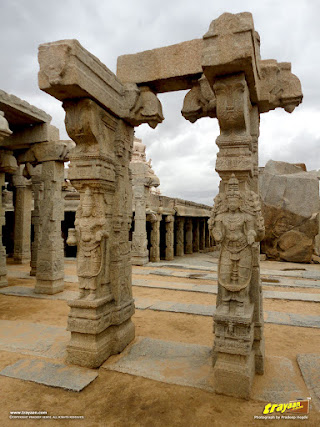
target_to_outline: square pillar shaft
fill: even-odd
[[[184,238],[185,232],[184,234],[185,218],[183,217],[177,217],[176,220],[177,227],[176,230],[176,256],[183,256],[184,254]]]
[[[185,254],[192,254],[193,252],[193,225],[192,218],[186,218],[186,224],[185,243]]]
[[[165,217],[166,225],[166,241],[165,258],[168,262],[169,261],[174,259],[174,216],[170,215],[169,215]]]

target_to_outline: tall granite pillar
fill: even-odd
[[[160,262],[160,224],[162,217],[162,215],[157,214],[152,214],[151,216],[150,214],[151,230],[151,234],[150,238],[151,242],[150,251],[150,261],[153,262]]]
[[[134,231],[132,237],[132,265],[144,265],[149,262],[149,256],[147,236],[146,225],[146,203],[150,191],[150,187],[158,186],[160,182],[158,178],[154,173],[149,162],[147,162],[145,152],[146,147],[139,139],[135,138],[134,141],[132,159],[130,165],[130,169],[132,173],[133,193],[133,199],[135,215],[134,216]]]
[[[36,277],[35,293],[52,294],[60,292],[64,289],[64,245],[61,232],[61,222],[64,217],[64,201],[62,197],[62,187],[64,180],[64,167],[65,155],[67,148],[67,143],[60,141],[54,142],[45,142],[37,144],[33,147],[36,157],[42,164],[41,176],[40,179],[43,183],[43,188],[42,197],[40,201],[40,210],[37,246]]]
[[[13,183],[15,187],[14,219],[15,217],[14,226],[14,262],[20,264],[31,259],[31,221],[32,199],[31,183],[23,176],[24,165],[21,165],[14,175],[13,178]]]
[[[4,287],[8,285],[7,279],[6,256],[6,250],[2,242],[2,228],[5,223],[5,213],[2,202],[2,192],[4,188],[5,184],[5,172],[14,173],[17,169],[17,164],[16,159],[12,156],[12,152],[9,152],[1,149],[0,152],[0,287]],[[12,133],[9,128],[8,123],[4,116],[4,112],[0,111],[0,146],[2,140],[6,137],[10,136]]]
[[[199,219],[197,218],[196,217],[193,221],[193,252],[199,252],[199,239],[200,241]]]
[[[176,217],[176,222],[177,226],[176,233],[176,256],[183,256],[184,254],[184,232],[185,218],[183,217]]]
[[[172,215],[168,215],[165,217],[166,231],[166,243],[165,256],[165,260],[169,261],[174,259],[174,216]]]
[[[186,224],[185,243],[185,254],[192,254],[193,252],[193,225],[192,218],[186,218],[185,224]]]
[[[205,228],[206,226],[205,221],[204,219],[200,219],[199,222],[199,250],[204,250],[205,248],[205,235],[206,231]]]
[[[207,219],[205,219],[205,246],[206,248],[210,248],[210,233],[209,231]]]
[[[79,297],[68,302],[71,309],[68,319],[68,329],[71,333],[71,339],[67,347],[67,362],[93,368],[99,366],[111,355],[121,352],[135,337],[135,329],[131,318],[134,312],[134,301],[132,297],[131,256],[131,244],[129,236],[132,220],[132,181],[129,168],[133,145],[134,127],[146,122],[153,128],[163,120],[161,105],[155,94],[147,87],[139,87],[135,85],[123,85],[111,71],[75,40],[64,40],[56,42],[44,44],[39,47],[39,85],[41,89],[61,100],[66,114],[65,122],[68,135],[77,144],[70,157],[69,178],[72,184],[80,194],[80,203],[76,212],[75,229],[69,230],[67,244],[77,245],[77,270],[79,285]]]
[[[39,244],[40,230],[40,204],[42,196],[43,188],[43,183],[41,179],[41,165],[37,165],[33,170],[31,176],[34,205],[34,208],[31,215],[31,222],[33,226],[34,230],[33,236],[33,240],[31,244],[31,248],[30,275],[35,277],[36,273],[37,257]]]
[[[5,185],[5,173],[0,170],[0,191],[1,192],[0,197],[0,287],[4,287],[8,285],[7,278],[6,257],[6,250],[2,242],[2,228],[4,224],[5,226],[5,212],[3,208],[2,201],[2,191]]]

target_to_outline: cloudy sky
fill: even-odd
[[[1,47],[0,88],[19,97],[44,110],[53,117],[52,123],[59,128],[62,140],[67,138],[64,126],[64,113],[61,103],[38,89],[37,80],[38,65],[37,58],[38,45],[45,42],[75,38],[115,73],[117,57],[123,54],[137,52],[202,37],[209,27],[210,22],[224,12],[236,13],[246,11],[253,13],[256,29],[261,35],[261,59],[276,59],[280,62],[292,62],[292,70],[301,80],[304,96],[303,103],[291,115],[279,109],[262,115],[260,133],[260,166],[264,165],[269,159],[306,163],[308,170],[320,169],[320,0],[165,0],[160,1],[136,0],[0,0],[0,33]],[[179,197],[211,205],[213,197],[217,193],[219,178],[214,169],[217,150],[215,140],[219,132],[217,120],[205,118],[191,125],[180,114],[185,91],[159,95],[166,120],[153,131],[145,124],[136,129],[136,134],[147,146],[147,156],[152,159],[154,169],[160,179],[162,194]]]

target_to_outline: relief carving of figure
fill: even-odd
[[[105,260],[107,239],[109,235],[106,229],[106,221],[104,212],[100,212],[97,216],[97,209],[91,188],[87,188],[84,195],[82,202],[77,213],[77,217],[75,221],[75,230],[69,230],[69,236],[67,242],[68,245],[78,245],[77,264],[77,269],[79,280],[80,298],[85,298],[88,300],[92,300],[96,299],[98,286],[105,283]]]
[[[227,184],[227,188],[225,194],[217,196],[210,221],[210,228],[215,241],[221,245],[218,276],[221,293],[221,302],[220,313],[228,313],[231,305],[231,301],[235,301],[236,310],[236,314],[243,315],[246,303],[249,302],[249,288],[252,271],[252,247],[254,243],[259,241],[263,238],[264,232],[264,224],[259,201],[258,196],[253,192],[248,191],[244,192],[239,190],[239,183],[237,179],[233,174]]]

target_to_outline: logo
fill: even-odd
[[[277,404],[273,404],[269,403],[264,407],[263,414],[281,413],[282,414],[308,414],[309,410],[310,398],[304,400],[290,401],[292,402]]]
[[[275,420],[286,419],[294,420],[298,419],[300,420],[304,420],[308,419],[311,397],[307,397],[309,398],[292,401],[285,403],[269,403],[264,406],[262,413],[262,415],[255,415],[253,419],[271,419]]]

